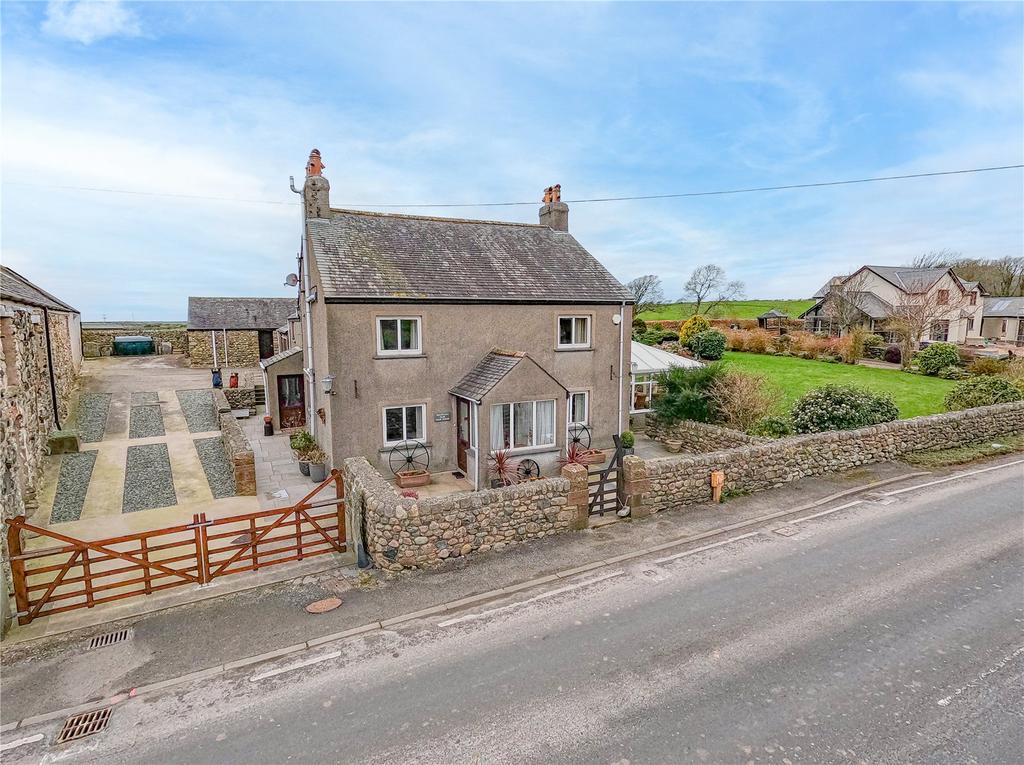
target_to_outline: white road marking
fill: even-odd
[[[0,751],[5,751],[42,740],[44,738],[44,734],[41,733],[1,744],[0,745]]]
[[[1024,459],[1014,461],[971,471],[960,473],[940,479],[888,492],[882,492],[883,496],[893,496],[923,488],[997,470],[1024,464]]]
[[[312,658],[287,666],[257,674],[250,678],[250,682],[257,682],[272,677],[330,660],[341,656],[341,651],[332,651],[332,652]]]
[[[795,524],[825,516],[830,514],[862,503],[862,500],[855,500],[830,509],[796,519],[791,520],[790,523]]]
[[[987,677],[1003,668],[1011,661],[1019,655],[1024,653],[1024,646],[1022,646],[996,664],[985,671],[974,680],[970,682],[966,685],[956,690],[951,694],[937,701],[937,704],[944,707],[950,704],[954,698],[961,695],[967,690],[976,686]]]
[[[625,572],[621,570],[562,587],[539,594],[525,600],[504,606],[486,610],[476,614],[470,614],[440,622],[438,626],[445,627],[468,621],[480,619],[499,613],[520,608],[534,602],[566,592],[575,590],[622,575]]]
[[[717,542],[662,558],[653,561],[657,564],[673,561],[680,558],[696,554],[700,552],[718,547],[736,541],[761,534],[761,530],[758,530]]]

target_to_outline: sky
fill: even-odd
[[[300,212],[287,178],[300,180],[311,147],[322,151],[333,205],[381,210],[380,205],[528,201],[524,206],[391,211],[535,222],[544,187],[560,182],[564,199],[709,191],[1024,163],[1024,5],[991,3],[454,4],[3,2],[2,12],[2,219],[0,260],[81,310],[84,320],[183,320],[189,295],[285,295],[300,236]],[[570,232],[618,278],[657,274],[673,300],[694,267],[714,262],[745,283],[748,298],[807,298],[831,276],[864,264],[904,264],[920,253],[947,249],[982,258],[1024,254],[1024,174],[1008,171],[818,189],[680,199],[571,204]]]

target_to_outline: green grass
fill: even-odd
[[[855,365],[837,364],[784,356],[777,356],[739,352],[726,352],[725,360],[739,370],[762,375],[780,387],[784,393],[784,405],[787,409],[798,398],[809,390],[831,383],[858,385],[873,391],[891,394],[903,418],[944,412],[943,397],[955,385],[954,381],[912,374],[900,371]]]
[[[933,469],[950,466],[966,464],[996,456],[1024,451],[1024,436],[1015,436],[997,437],[983,443],[970,445],[942,450],[918,452],[905,455],[903,461],[915,466]]]
[[[712,312],[711,318],[753,319],[768,310],[776,308],[794,318],[815,304],[813,300],[744,300],[724,302]],[[658,310],[643,313],[638,317],[648,321],[661,320],[681,320],[693,315],[693,303],[675,303],[661,306]]]

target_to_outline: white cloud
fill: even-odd
[[[86,45],[110,37],[136,37],[142,34],[140,22],[135,12],[127,8],[118,0],[52,0],[48,4],[42,30],[47,34],[76,41]]]

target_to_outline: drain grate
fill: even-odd
[[[92,649],[101,648],[128,640],[132,633],[131,628],[127,628],[121,630],[93,637],[88,644],[88,649]]]
[[[107,727],[112,709],[111,706],[101,709],[72,716],[66,720],[54,743],[60,744],[83,738],[101,732]]]
[[[797,535],[800,530],[792,526],[783,526],[772,530],[777,534],[786,537],[791,537]]]

